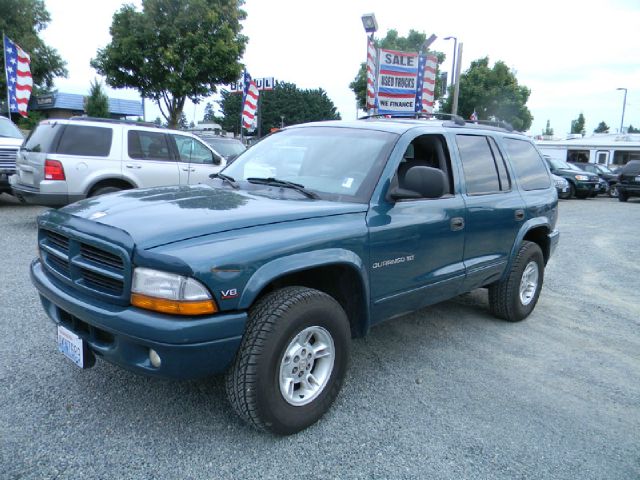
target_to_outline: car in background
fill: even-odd
[[[21,148],[16,161],[16,174],[10,177],[12,190],[17,197],[29,203],[54,207],[66,205],[85,198],[126,189],[174,185],[188,185],[211,182],[209,176],[227,165],[225,159],[204,142],[192,134],[158,127],[154,125],[139,122],[81,117],[74,117],[70,119],[42,121],[31,133]]]
[[[570,186],[568,181],[562,177],[557,175],[551,174],[551,176],[558,194],[558,198],[562,199],[566,199],[570,198]]]
[[[587,172],[597,174],[600,178],[602,187],[606,182],[606,191],[602,191],[599,193],[608,193],[610,197],[617,197],[618,194],[616,185],[618,182],[618,174],[614,172],[605,165],[582,162],[569,162],[573,165]]]
[[[575,166],[565,161],[553,159],[546,155],[543,156],[552,174],[562,177],[569,182],[569,189],[570,193],[568,198],[574,197],[583,199],[588,197],[597,195],[600,190],[599,176],[586,172]]]
[[[233,138],[221,136],[208,131],[194,131],[193,133],[204,141],[219,155],[226,160],[227,164],[232,162],[241,154],[248,148],[240,141]]]
[[[14,123],[8,118],[0,116],[0,193],[11,193],[11,189],[9,181],[9,177],[16,173],[16,158],[19,149],[24,140],[22,133]]]
[[[631,160],[621,169],[619,177],[619,182],[617,185],[619,201],[626,202],[631,197],[640,197],[640,160]]]

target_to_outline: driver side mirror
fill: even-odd
[[[425,166],[414,166],[407,171],[402,182],[402,188],[397,181],[393,182],[387,196],[394,200],[427,198],[433,199],[442,197],[447,191],[447,180],[443,171],[439,169]]]

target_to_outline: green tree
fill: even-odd
[[[627,133],[640,133],[640,129],[636,128],[635,128],[630,124],[628,128]]]
[[[148,98],[157,102],[163,116],[171,127],[177,127],[187,97],[195,103],[217,91],[216,84],[235,82],[240,76],[242,67],[238,61],[244,52],[247,40],[240,32],[242,27],[240,23],[247,15],[240,7],[244,0],[143,0],[141,13],[132,5],[125,5],[114,14],[110,32],[113,40],[104,48],[99,49],[95,58],[91,60],[92,67],[105,77],[108,85],[118,88],[128,87],[137,89],[143,98]]]
[[[583,114],[584,113],[580,113],[577,119],[571,121],[571,133],[574,134],[580,134],[584,135],[585,133],[585,118]]]
[[[181,130],[185,130],[189,127],[188,121],[184,112],[181,112],[178,122],[176,129],[177,128]]]
[[[259,110],[260,131],[264,134],[268,133],[271,128],[279,128],[281,124],[290,125],[307,122],[325,120],[341,119],[335,106],[322,88],[302,90],[292,83],[279,82],[273,90],[260,92]],[[239,133],[240,113],[242,95],[222,90],[222,98],[219,102],[223,115],[221,122],[223,129]]]
[[[519,85],[514,72],[510,70],[504,62],[496,61],[493,67],[489,67],[489,58],[485,57],[472,62],[469,68],[460,77],[458,114],[468,119],[475,109],[479,119],[494,119],[509,122],[516,130],[525,131],[530,128],[533,118],[526,104],[531,93],[529,88]],[[450,112],[452,105],[452,95],[449,95],[442,107],[442,112]]]
[[[31,61],[30,68],[34,84],[33,95],[52,88],[55,77],[67,77],[66,64],[56,50],[46,45],[39,35],[47,26],[51,19],[43,0],[0,0],[0,30],[30,55]],[[0,75],[0,90],[6,100],[6,80],[5,75]],[[0,66],[5,73],[4,55],[0,55]]]
[[[542,135],[547,136],[552,136],[554,135],[554,131],[552,127],[551,129],[550,122],[550,120],[547,120],[546,127],[542,132]]]
[[[419,52],[427,37],[426,33],[416,31],[412,29],[406,37],[399,37],[397,30],[388,30],[384,38],[375,40],[376,46],[380,48],[411,52]],[[350,83],[349,88],[354,92],[357,102],[359,108],[366,109],[366,90],[367,86],[366,77],[366,62],[363,62],[354,80]],[[429,52],[437,57],[435,100],[439,98],[439,92],[446,90],[441,87],[441,77],[439,73],[439,66],[446,58],[445,54],[441,52],[433,51]]]
[[[595,128],[594,133],[608,133],[610,128],[604,121],[601,121],[598,125],[596,129]]]
[[[91,84],[89,96],[85,100],[85,112],[89,117],[104,118],[110,118],[111,116],[109,110],[109,101],[108,97],[104,91],[101,83],[95,79]]]

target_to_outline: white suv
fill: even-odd
[[[227,162],[205,143],[190,133],[156,127],[146,123],[77,117],[63,120],[47,120],[40,123],[28,136],[18,154],[16,164],[16,174],[10,177],[13,194],[30,203],[49,206],[62,206],[85,198],[125,189],[170,185],[208,183],[210,174],[218,172]]]
[[[11,175],[15,173],[15,166],[17,153],[19,148],[23,141],[23,135],[14,123],[6,117],[0,116],[0,193],[11,193],[11,189],[8,180]]]

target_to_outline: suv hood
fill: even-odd
[[[205,235],[248,227],[326,216],[367,211],[367,205],[354,203],[344,203],[304,199],[275,199],[257,195],[248,192],[198,185],[194,186],[176,186],[129,190],[81,201],[63,208],[62,212],[118,228],[129,233],[138,247],[148,248]]]

